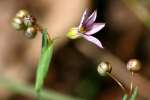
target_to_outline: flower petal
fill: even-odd
[[[89,41],[93,43],[98,46],[98,47],[103,48],[103,47],[100,41],[96,38],[92,36],[83,35],[83,39],[84,38]]]
[[[105,25],[105,23],[94,23],[90,28],[89,26],[89,31],[88,31],[83,34],[90,35],[94,34],[102,29]]]
[[[95,10],[85,21],[83,24],[86,26],[84,27],[89,27],[90,26],[95,22],[97,15],[97,10]]]
[[[79,23],[79,28],[81,28],[83,24],[86,19],[87,15],[87,10],[85,10],[81,18],[80,25]]]

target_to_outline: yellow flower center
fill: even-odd
[[[78,29],[76,28],[71,28],[69,32],[67,33],[67,37],[68,37],[72,39],[76,39],[79,35],[76,33],[78,33]]]
[[[67,33],[67,37],[69,37],[71,39],[75,39],[81,36],[77,33],[81,32],[79,33],[85,33],[86,31],[84,27],[81,27],[78,31],[78,28],[71,28],[69,32]]]

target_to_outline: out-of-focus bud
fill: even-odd
[[[141,64],[139,60],[135,59],[132,59],[128,61],[127,65],[127,69],[132,72],[136,72],[140,70],[141,68]]]
[[[22,19],[18,17],[14,17],[12,22],[12,26],[17,30],[19,30],[23,29],[24,25],[23,20]]]
[[[28,27],[32,26],[36,24],[36,20],[35,17],[31,16],[32,15],[28,15],[23,18],[24,24],[27,28]]]
[[[101,62],[98,66],[97,70],[100,75],[102,76],[106,76],[108,74],[106,73],[111,73],[112,67],[109,62]]]
[[[25,36],[28,38],[34,38],[36,36],[37,32],[37,28],[33,26],[32,27],[28,27],[25,33]]]
[[[27,10],[21,9],[23,10],[19,10],[16,15],[16,17],[24,18],[25,16],[29,15],[29,12]]]

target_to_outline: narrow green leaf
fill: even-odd
[[[19,83],[11,79],[5,78],[7,77],[0,76],[0,87],[2,87],[7,90],[13,93],[15,93],[19,95],[27,96],[28,97],[33,99],[31,100],[36,100],[37,93],[36,92],[33,86],[29,84],[20,83],[19,81]],[[49,89],[50,90],[42,89],[41,94],[40,94],[42,98],[42,100],[86,100],[81,98],[65,95],[66,94],[61,94],[53,90]]]
[[[42,33],[42,49],[45,48],[47,48],[48,44],[47,45],[48,42],[47,35],[47,33],[48,35],[47,30],[44,30]]]
[[[130,98],[130,100],[136,100],[136,98],[138,94],[138,88],[136,87],[133,92]]]
[[[122,99],[123,100],[127,100],[128,99],[128,95],[126,94],[125,94]]]
[[[44,80],[48,72],[49,65],[52,57],[53,51],[53,44],[51,41],[50,43],[47,37],[47,33],[48,35],[47,31],[43,31],[42,36],[42,45],[41,54],[37,70],[36,75],[36,79],[35,90],[39,93],[41,90],[43,86],[44,82]]]

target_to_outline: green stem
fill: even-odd
[[[29,97],[36,98],[37,96],[37,94],[35,90],[34,91],[34,86],[32,86],[30,85],[17,83],[4,78],[1,78],[0,76],[0,86],[2,86],[7,89],[15,93],[25,95]],[[43,100],[85,100],[83,99],[77,98],[70,96],[64,95],[51,90],[42,90],[40,94],[40,96],[41,96]]]
[[[133,76],[134,72],[131,72],[131,78],[130,91],[130,95],[133,91]]]

